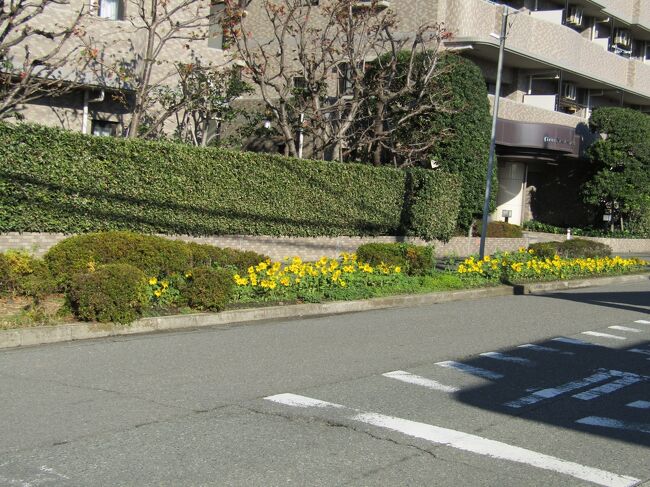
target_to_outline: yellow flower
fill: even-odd
[[[169,282],[165,280],[164,279],[161,283],[163,289],[167,289],[169,286]]]
[[[154,290],[154,294],[156,297],[160,297],[162,293],[160,290],[156,290],[155,292]]]
[[[394,272],[399,274],[400,272],[401,274],[401,268],[400,266],[396,266],[394,269]]]
[[[87,268],[90,273],[95,272],[96,268],[96,264],[94,260],[91,259],[87,264]]]
[[[188,278],[192,277],[192,273],[191,271],[188,271],[185,273],[185,277]]]
[[[346,287],[347,285],[347,283],[345,281],[341,280],[340,279],[339,283],[341,287]]]
[[[288,277],[284,277],[280,279],[280,284],[281,284],[286,287],[288,287],[290,284],[290,278]]]
[[[156,277],[151,277],[149,280],[149,284],[151,285],[155,285],[159,282],[158,281]]]
[[[267,262],[261,262],[257,265],[256,269],[258,273],[259,272],[263,270],[267,269],[268,265]]]

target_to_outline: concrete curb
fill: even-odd
[[[518,295],[531,294],[540,294],[554,291],[598,286],[602,286],[614,284],[621,284],[639,282],[650,280],[650,273],[639,274],[581,279],[524,284],[522,285],[513,285],[514,294]]]
[[[459,291],[385,297],[364,300],[277,306],[225,311],[218,313],[203,313],[143,318],[127,326],[111,324],[87,323],[74,323],[51,326],[33,327],[0,331],[0,349],[20,347],[77,340],[146,333],[169,330],[177,330],[279,319],[287,319],[322,316],[392,308],[425,305],[462,300],[511,295],[514,290],[509,286],[494,287]]]
[[[0,349],[4,349],[70,341],[147,333],[158,331],[190,329],[213,326],[222,326],[234,324],[267,320],[312,317],[394,308],[435,304],[454,301],[521,294],[533,294],[559,290],[605,285],[645,281],[650,279],[650,273],[633,275],[540,283],[512,286],[502,286],[469,290],[376,298],[364,300],[277,306],[225,311],[220,313],[206,313],[143,318],[127,326],[110,324],[86,323],[74,323],[51,326],[34,327],[0,331]]]

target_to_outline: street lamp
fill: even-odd
[[[496,130],[500,97],[504,50],[508,27],[507,23],[510,12],[508,7],[504,5],[504,11],[502,17],[502,23],[500,36],[493,33],[491,36],[498,38],[500,42],[494,104],[491,135],[491,139],[488,164],[486,187],[482,219],[482,225],[479,255],[482,260],[485,255],[485,242],[487,233],[489,210],[491,195],[492,177],[494,162],[496,143]]]

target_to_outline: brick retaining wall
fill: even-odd
[[[275,260],[297,255],[306,260],[316,260],[322,256],[335,257],[344,252],[354,252],[359,245],[372,242],[409,242],[417,244],[426,244],[422,239],[389,236],[377,237],[320,237],[308,238],[286,237],[250,236],[228,236],[197,237],[183,236],[167,236],[169,238],[210,244],[221,247],[228,247],[245,250],[251,250],[268,255]],[[26,249],[38,256],[42,255],[52,246],[69,235],[54,233],[12,233],[0,234],[0,252],[10,249]],[[496,251],[512,251],[538,241],[565,240],[566,236],[560,235],[525,232],[523,238],[488,238],[486,242],[486,253],[490,254]],[[480,239],[476,237],[454,237],[448,242],[431,241],[435,247],[437,256],[466,256],[478,253]],[[616,254],[634,253],[650,253],[650,239],[617,239],[591,238],[611,246]]]

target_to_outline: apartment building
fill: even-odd
[[[510,9],[508,32],[505,47],[502,93],[498,117],[497,140],[499,187],[497,211],[492,215],[493,219],[519,224],[541,214],[545,219],[569,226],[584,223],[575,195],[584,163],[582,158],[585,149],[591,141],[587,123],[593,109],[600,106],[622,106],[650,112],[650,0],[523,0],[495,2],[484,0],[442,0],[426,3],[437,19],[444,21],[455,35],[448,47],[456,47],[482,67],[492,99],[494,94],[501,22],[505,7]]]

